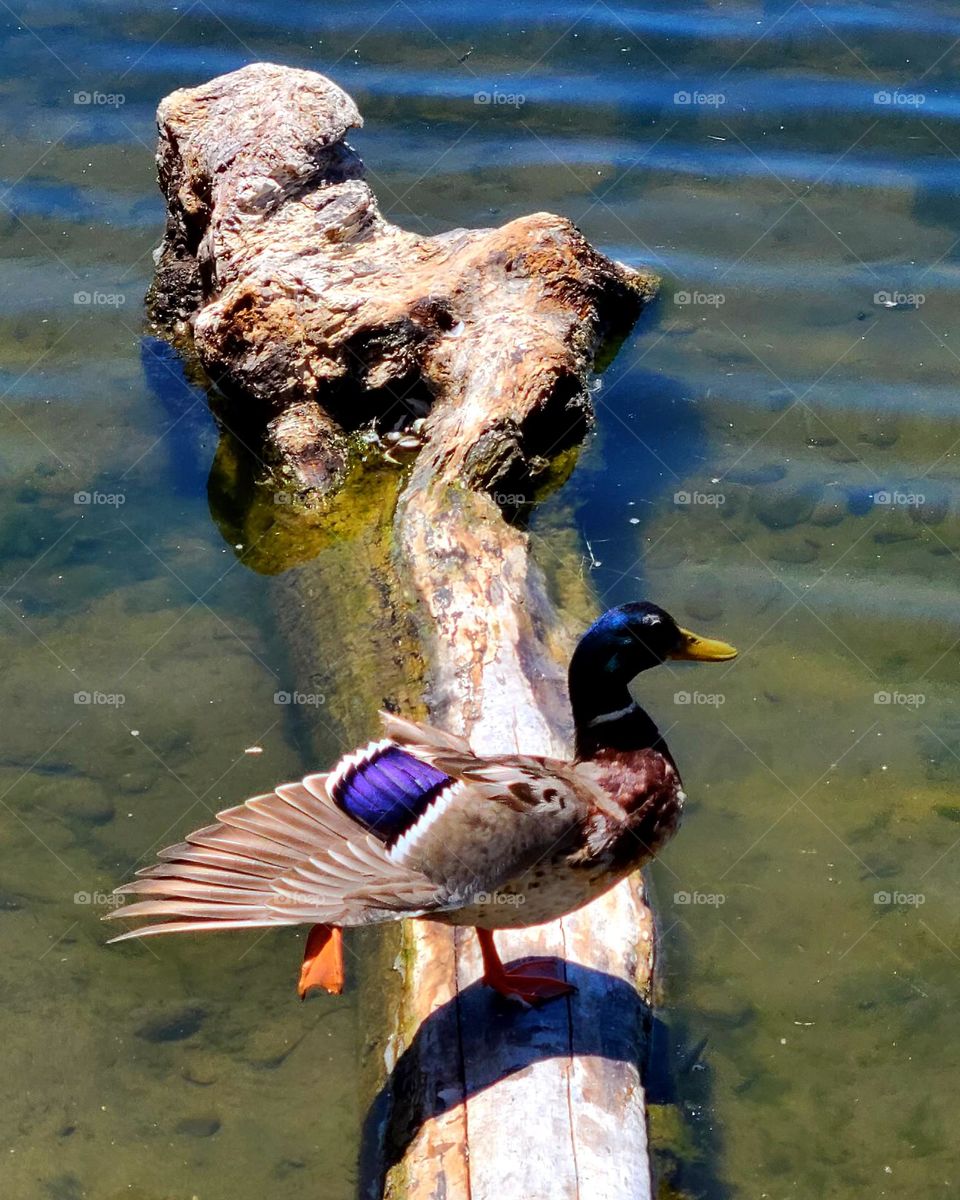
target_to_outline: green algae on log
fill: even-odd
[[[418,634],[384,670],[404,690],[420,683],[433,721],[469,736],[476,751],[568,755],[570,727],[563,668],[577,632],[569,614],[559,611],[523,530],[503,519],[518,495],[532,496],[559,452],[580,442],[592,418],[586,377],[603,346],[629,329],[657,286],[652,274],[625,267],[594,250],[567,219],[539,212],[491,230],[458,230],[423,238],[386,222],[344,134],[362,121],[351,99],[331,81],[309,72],[258,63],[199,87],[172,93],[160,106],[159,172],[169,211],[151,299],[156,319],[191,326],[198,358],[219,387],[218,419],[259,433],[259,457],[289,494],[310,508],[308,543],[336,555],[338,538],[322,535],[325,515],[338,525],[335,494],[349,476],[349,432],[409,412],[426,413],[422,445],[393,510],[367,511],[374,552],[343,581],[324,577],[317,592],[298,590],[287,640],[308,668],[318,649],[310,629],[327,617],[364,628],[369,618],[356,612],[353,584],[366,569],[371,597],[379,587],[387,625],[415,621]],[[650,1191],[640,1060],[653,949],[652,926],[639,881],[632,879],[578,913],[546,926],[500,934],[507,957],[548,953],[563,957],[580,994],[535,1012],[504,1011],[477,983],[480,955],[462,931],[414,921],[403,934],[400,1011],[389,1043],[388,1078],[368,1122],[368,1139],[380,1144],[382,1175],[365,1181],[366,1193],[404,1200],[532,1195],[551,1200],[590,1196],[642,1200]],[[355,696],[373,715],[387,683],[366,657]],[[230,528],[242,523],[259,538],[265,515],[228,505]],[[283,553],[265,554],[258,569],[284,570]],[[230,459],[222,459],[221,495],[229,498]],[[416,712],[417,695],[397,697]],[[363,472],[342,493],[365,485]]]

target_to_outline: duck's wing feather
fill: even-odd
[[[392,859],[384,842],[337,807],[327,788],[328,775],[312,775],[218,814],[218,822],[189,835],[185,841],[160,852],[160,863],[139,872],[136,880],[118,889],[116,895],[134,900],[108,913],[108,919],[151,919],[150,923],[121,935],[117,940],[164,933],[311,923],[358,925],[389,919],[399,913],[415,915],[440,907],[446,899],[434,881]]]
[[[575,849],[596,809],[597,796],[567,763],[517,756],[489,759],[473,755],[464,739],[384,713],[387,737],[344,757],[329,774],[310,776],[218,814],[217,823],[190,834],[184,842],[160,852],[159,861],[117,892],[134,900],[109,913],[109,919],[146,919],[150,922],[115,939],[172,932],[311,923],[362,925],[405,915],[423,915],[470,904],[478,891],[490,891],[561,848]]]
[[[427,754],[449,752],[471,755],[470,743],[463,737],[440,730],[424,723],[420,723],[381,709],[379,714],[384,730],[385,736],[399,746],[423,751]]]

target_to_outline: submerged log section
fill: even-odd
[[[567,220],[546,213],[527,216],[498,229],[456,230],[426,238],[385,220],[345,134],[362,123],[351,97],[321,75],[259,63],[165,99],[159,108],[159,173],[168,204],[167,234],[158,257],[152,308],[161,321],[189,321],[200,359],[220,388],[230,417],[259,432],[263,457],[292,490],[308,500],[335,490],[350,465],[350,431],[429,402],[423,444],[399,499],[394,520],[394,569],[420,619],[432,720],[469,736],[477,752],[570,753],[564,669],[574,633],[552,602],[523,532],[503,519],[498,496],[531,492],[557,452],[580,441],[591,420],[585,377],[602,339],[630,327],[655,286],[654,279],[596,253]],[[650,1190],[640,1063],[646,995],[652,964],[652,927],[639,880],[632,879],[583,911],[545,927],[497,935],[505,958],[547,953],[563,957],[580,993],[535,1012],[516,1012],[476,985],[480,961],[472,934],[414,921],[403,935],[401,1014],[390,1045],[390,1076],[376,1114],[384,1171],[370,1192],[403,1200],[520,1200],[643,1200]]]

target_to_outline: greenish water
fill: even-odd
[[[368,124],[354,139],[389,215],[412,230],[497,222],[537,208],[565,212],[605,251],[664,273],[664,296],[602,378],[598,430],[568,482],[532,519],[538,551],[549,561],[555,523],[574,515],[590,577],[605,604],[650,595],[691,626],[728,637],[744,652],[734,665],[654,672],[638,688],[668,735],[691,797],[683,832],[652,872],[662,939],[653,1117],[660,1187],[714,1200],[957,1194],[950,1065],[956,1041],[951,1012],[960,946],[957,661],[958,628],[957,345],[958,22],[951,4],[516,5],[366,4],[58,4],[37,0],[5,11],[0,174],[0,620],[3,632],[0,915],[8,1102],[0,1113],[4,1194],[27,1200],[352,1197],[363,1097],[357,993],[298,1006],[292,992],[300,945],[294,933],[103,949],[102,895],[152,853],[228,804],[334,757],[379,703],[333,627],[308,673],[325,705],[276,705],[275,693],[305,686],[283,634],[306,589],[335,586],[345,558],[320,540],[315,563],[265,576],[288,560],[258,556],[207,481],[217,442],[202,394],[185,382],[177,360],[144,338],[142,303],[164,215],[153,177],[153,108],[164,93],[260,58],[326,70],[356,97]]]

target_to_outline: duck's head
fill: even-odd
[[[702,637],[680,626],[669,613],[647,600],[625,604],[607,611],[591,625],[579,642],[572,659],[571,672],[575,665],[589,665],[592,672],[612,681],[627,683],[644,670],[661,664],[668,659],[706,661],[725,661],[736,657],[737,650],[726,642]]]
[[[680,626],[669,613],[651,602],[639,600],[609,610],[590,626],[577,645],[569,668],[569,691],[579,743],[605,742],[624,733],[616,723],[635,721],[637,714],[645,715],[629,694],[628,685],[635,676],[670,659],[714,662],[727,661],[737,656],[736,648],[724,642],[700,636]]]

